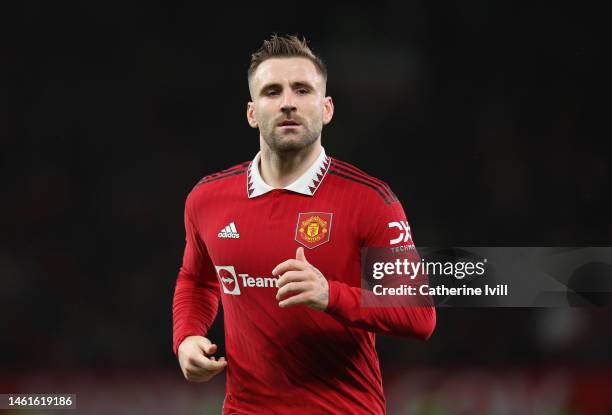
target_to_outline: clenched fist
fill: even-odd
[[[225,358],[221,357],[217,360],[213,355],[217,350],[217,346],[211,343],[210,340],[202,336],[190,336],[185,338],[179,346],[178,351],[178,358],[181,369],[185,378],[191,382],[206,382],[224,370],[227,365]]]

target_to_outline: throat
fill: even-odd
[[[272,187],[277,188],[284,188],[290,185],[298,179],[309,169],[319,156],[321,151],[321,147],[312,146],[308,152],[300,152],[288,154],[280,154],[269,151],[262,150],[259,166],[260,175],[265,182]]]

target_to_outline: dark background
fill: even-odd
[[[418,246],[610,246],[612,199],[610,189],[608,105],[602,90],[610,75],[605,63],[610,46],[603,34],[602,10],[582,4],[539,3],[521,7],[511,2],[446,2],[290,4],[215,6],[201,2],[159,2],[140,5],[91,1],[67,5],[32,0],[1,15],[5,34],[2,43],[1,181],[0,306],[0,384],[15,391],[37,375],[56,372],[87,373],[166,371],[179,378],[178,366],[171,350],[171,300],[184,245],[183,208],[186,195],[200,177],[252,158],[258,149],[258,133],[247,125],[245,112],[248,95],[246,72],[250,56],[272,32],[303,34],[329,67],[328,94],[334,98],[336,111],[333,122],[322,132],[327,154],[347,161],[388,182],[403,204]],[[468,370],[519,370],[529,374],[567,368],[570,385],[578,378],[575,372],[611,367],[610,309],[451,309],[439,309],[437,331],[427,344],[397,339],[378,340],[385,380],[401,376],[417,367],[462,373]],[[210,336],[222,344],[220,318]],[[601,378],[610,385],[612,371],[605,369]],[[567,408],[580,412],[570,396]]]

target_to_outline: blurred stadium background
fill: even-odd
[[[218,414],[223,397],[224,376],[209,384],[190,385],[183,380],[171,349],[171,298],[183,248],[182,208],[186,195],[199,177],[251,158],[257,150],[257,134],[246,125],[244,112],[248,97],[246,71],[250,55],[271,32],[303,34],[330,67],[328,90],[336,105],[335,119],[322,135],[327,152],[387,181],[404,204],[417,244],[425,246],[609,246],[612,228],[607,114],[600,88],[605,74],[602,12],[585,4],[490,2],[447,2],[435,5],[422,0],[411,2],[252,5],[222,8],[201,2],[159,2],[140,5],[91,1],[74,4],[26,1],[0,14],[3,24],[3,70],[0,120],[2,184],[0,262],[0,393],[77,393],[78,410],[66,413],[103,414]],[[468,309],[440,308],[436,333],[427,344],[379,337],[379,349],[390,414],[439,415],[478,414],[524,414],[603,415],[612,413],[612,337],[610,308],[500,309]],[[222,344],[223,332],[219,318],[209,337]]]

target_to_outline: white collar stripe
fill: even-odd
[[[317,159],[302,176],[283,189],[309,196],[313,196],[321,184],[329,169],[331,162],[331,158],[326,156],[324,148],[321,148],[321,152]],[[259,165],[261,153],[259,151],[248,167],[247,176],[247,194],[250,199],[265,194],[275,189],[266,183],[262,178],[259,172]]]

